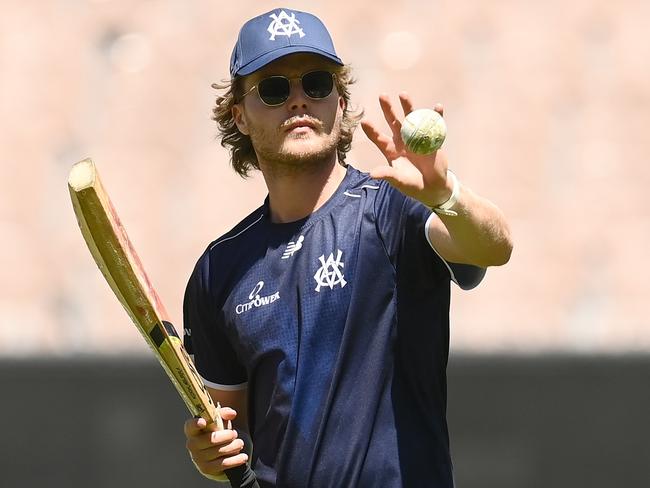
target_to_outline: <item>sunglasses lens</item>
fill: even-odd
[[[329,96],[333,88],[333,75],[327,71],[314,71],[305,74],[302,78],[302,84],[305,94],[311,98],[316,99],[321,99]]]
[[[273,77],[266,78],[259,82],[257,87],[260,98],[266,104],[272,106],[281,105],[288,99],[290,91],[290,82],[287,78],[280,76],[271,76]]]
[[[260,98],[266,105],[273,106],[277,106],[281,105],[289,98],[291,87],[291,83],[289,79],[283,76],[272,76],[262,80],[258,83],[257,88]],[[330,95],[333,89],[333,74],[327,71],[322,70],[307,73],[302,76],[302,87],[306,95],[313,99],[323,99]]]

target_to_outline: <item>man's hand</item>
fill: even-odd
[[[370,172],[371,177],[385,180],[405,194],[414,198],[430,207],[434,207],[443,203],[452,195],[452,182],[447,180],[447,172],[448,164],[446,156],[443,151],[439,150],[429,155],[419,155],[408,151],[403,143],[400,132],[402,123],[395,111],[388,95],[383,94],[378,99],[385,118],[391,130],[391,136],[386,135],[380,131],[374,123],[363,119],[361,123],[363,130],[368,137],[379,149],[388,161],[388,166],[381,166],[373,168]],[[405,116],[413,110],[413,104],[408,94],[400,93],[399,98]],[[441,104],[437,104],[434,109],[443,116],[443,108]]]
[[[449,262],[470,264],[483,267],[505,264],[510,258],[512,250],[512,241],[507,223],[501,211],[490,201],[477,195],[461,184],[457,202],[453,205],[456,216],[442,216],[438,219],[432,219],[428,231],[429,242],[444,259]],[[376,145],[388,161],[388,165],[373,168],[370,172],[371,177],[385,180],[403,193],[416,199],[431,208],[439,206],[451,197],[454,182],[447,178],[448,161],[444,152],[440,150],[428,155],[420,155],[408,152],[401,138],[401,123],[387,95],[380,95],[379,102],[392,135],[385,135],[371,121],[362,121],[362,128],[371,141]],[[402,92],[399,97],[405,115],[413,111],[413,105],[409,96]],[[434,109],[442,115],[443,107],[438,103]]]
[[[208,426],[203,418],[193,418],[186,421],[184,425],[184,432],[187,439],[186,446],[191,458],[199,472],[208,478],[220,481],[228,481],[222,471],[247,463],[248,458],[247,454],[241,452],[245,443],[239,438],[237,432],[232,429],[232,422],[237,416],[236,411],[230,408],[224,407],[219,410],[223,419],[227,422],[228,428],[223,430],[217,430],[216,425],[212,424]]]

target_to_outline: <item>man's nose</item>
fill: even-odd
[[[289,109],[294,110],[307,107],[309,99],[304,92],[302,85],[302,81],[299,79],[294,79],[290,81],[290,90],[289,97],[286,103],[287,103]]]

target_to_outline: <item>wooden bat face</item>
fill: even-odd
[[[193,415],[205,418],[208,423],[214,423],[222,430],[223,423],[213,402],[176,332],[160,299],[147,275],[137,254],[102,184],[94,164],[89,158],[74,165],[70,173],[68,184],[73,206],[81,232],[96,263],[116,296],[153,351]]]

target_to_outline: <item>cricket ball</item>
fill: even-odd
[[[446,136],[446,125],[442,116],[434,110],[430,109],[419,109],[411,112],[407,115],[402,124],[401,131],[401,137],[408,151],[418,154],[425,155],[430,154],[438,150],[442,145]]]

